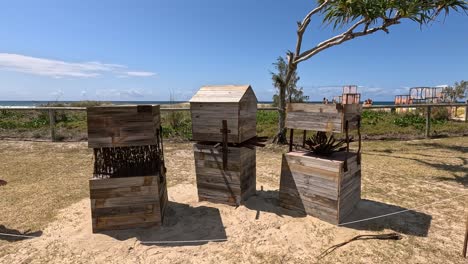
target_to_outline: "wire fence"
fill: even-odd
[[[373,105],[363,106],[363,110],[388,111],[392,112],[405,111],[414,111],[423,108],[426,121],[425,126],[425,137],[431,137],[431,110],[435,108],[444,108],[455,109],[455,113],[460,108],[464,109],[464,118],[460,121],[468,122],[468,103],[445,103],[441,104],[411,104],[389,105]],[[33,111],[42,113],[43,118],[43,122],[47,122],[49,125],[49,132],[51,141],[56,141],[61,139],[57,137],[56,129],[57,117],[57,113],[71,112],[80,113],[85,115],[86,107],[18,107],[0,106],[0,111],[7,112],[14,111],[18,111],[22,112],[27,111]],[[161,113],[164,114],[174,115],[180,112],[189,112],[191,108],[171,107],[161,107]],[[275,107],[265,107],[259,106],[257,111],[279,111],[279,108]],[[179,116],[175,116],[172,119],[178,120]]]

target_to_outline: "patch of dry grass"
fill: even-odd
[[[429,263],[461,263],[461,247],[463,239],[466,197],[425,206],[420,205],[439,201],[462,194],[467,194],[468,176],[468,137],[432,140],[365,142],[363,146],[362,174],[363,180],[363,197],[376,211],[414,209],[410,212],[393,217],[384,218],[361,225],[344,227],[336,227],[311,218],[285,218],[281,216],[262,214],[266,218],[273,219],[267,225],[258,220],[249,232],[258,233],[259,240],[251,241],[248,234],[239,233],[232,236],[233,241],[215,250],[221,259],[242,259],[248,262],[265,262],[278,263],[287,262],[300,263],[316,261],[319,254],[330,246],[342,242],[352,235],[396,231],[404,234],[404,239],[399,241],[358,241],[348,244],[322,259],[320,263],[392,263],[396,262]],[[85,143],[59,143],[0,141],[0,177],[9,183],[0,189],[0,225],[22,232],[29,229],[33,231],[43,230],[48,224],[57,219],[58,212],[88,196],[88,180],[92,171],[92,154]],[[190,143],[165,143],[165,156],[168,175],[169,187],[195,183],[192,147]],[[270,145],[257,151],[257,189],[263,186],[271,190],[278,189],[282,153],[287,148]],[[21,242],[4,242],[0,236],[0,256],[14,252],[22,246]],[[181,247],[181,256],[190,257],[195,247]],[[265,244],[271,237],[276,238],[276,233],[285,234],[286,238]],[[295,245],[294,240],[298,238],[309,241],[307,247]],[[229,235],[232,224],[227,218],[225,224]],[[222,208],[222,213],[232,213],[230,208]],[[252,254],[239,253],[239,248]],[[208,244],[203,246],[209,248],[214,245]],[[150,249],[159,251],[158,246]],[[287,240],[290,235],[293,239]]]

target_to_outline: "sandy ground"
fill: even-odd
[[[385,214],[412,208],[417,209],[396,215],[342,227],[338,227],[311,217],[299,217],[293,212],[278,207],[278,181],[281,154],[275,149],[266,148],[258,152],[257,195],[248,200],[245,206],[235,207],[197,201],[193,160],[189,144],[166,144],[166,156],[170,186],[168,192],[170,201],[164,226],[160,228],[138,229],[91,234],[89,199],[84,199],[60,211],[55,220],[42,230],[43,234],[38,238],[13,242],[3,247],[8,253],[0,258],[0,263],[396,263],[463,263],[464,259],[460,257],[464,230],[464,209],[466,197],[448,201],[442,199],[467,194],[464,180],[459,184],[456,177],[466,177],[468,140],[463,139],[454,145],[440,140],[437,152],[430,143],[417,142],[412,145],[375,143],[363,157],[363,200],[348,221]],[[381,240],[361,240],[350,243],[320,259],[320,254],[330,247],[362,234],[379,234],[397,232],[403,236],[402,240],[395,241]],[[416,178],[411,172],[399,172],[389,167],[385,173],[380,173],[383,164],[407,164],[410,170],[419,171],[420,177]],[[436,181],[436,177],[453,177],[454,181]],[[192,240],[222,240],[218,242],[196,242]],[[433,161],[443,159],[439,169]],[[428,206],[420,206],[432,202],[441,202]]]

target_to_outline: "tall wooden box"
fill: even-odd
[[[217,203],[222,203],[235,206],[240,204],[256,192],[256,150],[244,147],[229,147],[228,152],[226,169],[223,169],[223,154],[221,148],[213,148],[212,144],[200,144],[194,144],[194,155],[195,161],[198,196],[200,201],[207,201]]]
[[[154,145],[158,143],[157,132],[160,128],[160,105],[118,105],[116,106],[109,106],[87,107],[87,114],[88,136],[88,146],[91,148],[114,147],[139,146],[146,145]]]
[[[361,168],[357,161],[357,157],[356,153],[337,152],[326,158],[316,156],[309,152],[299,151],[284,154],[282,160],[282,169],[281,173],[279,197],[281,206],[285,208],[298,211],[318,218],[333,224],[340,224],[346,216],[350,214],[354,207],[360,201],[361,187]],[[344,168],[344,162],[347,157],[347,172]]]
[[[256,136],[256,123],[257,99],[252,89],[248,84],[244,86],[209,86],[203,87],[194,95],[190,101],[190,105],[192,121],[192,139],[195,141],[218,142],[222,142],[222,134],[221,132],[223,119],[227,121],[228,135],[228,143],[242,143]]]
[[[362,106],[358,104],[318,104],[296,103],[291,103],[287,105],[286,126],[287,128],[296,129],[328,132],[343,133],[345,130],[345,124],[348,120],[348,126],[350,130],[357,128]]]
[[[133,177],[98,179],[93,179],[89,180],[92,216],[92,224],[93,232],[99,231],[143,227],[160,226],[163,220],[165,208],[168,200],[165,177],[155,176],[144,176],[140,177]]]

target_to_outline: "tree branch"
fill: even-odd
[[[298,28],[297,33],[298,37],[296,47],[296,51],[295,56],[298,56],[300,52],[302,42],[302,38],[305,31],[311,20],[311,17],[315,14],[321,11],[329,2],[329,0],[325,0],[322,4],[311,11],[306,15],[302,21],[303,22],[298,22]]]
[[[366,26],[362,31],[357,32],[353,32],[360,24],[366,24],[370,21],[364,19],[360,20],[343,33],[318,44],[318,45],[313,48],[306,51],[295,57],[294,63],[297,64],[302,61],[306,60],[320,52],[333,46],[338,45],[349,40],[359,37],[371,34],[381,30],[388,33],[388,27],[392,25],[399,24],[401,17],[397,15],[393,18],[389,19],[384,19],[382,26],[371,28],[370,29]]]

